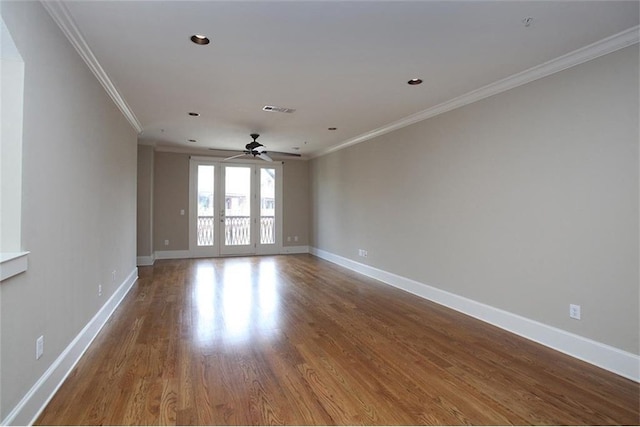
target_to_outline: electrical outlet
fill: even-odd
[[[116,270],[113,270],[112,273],[112,284],[115,284],[116,280]]]
[[[44,336],[41,336],[37,338],[36,343],[36,360],[40,359],[42,357],[44,350]]]
[[[290,242],[291,240],[291,236],[288,236],[287,238],[287,242]]]
[[[294,236],[294,242],[298,242],[298,236]]]
[[[100,283],[98,286],[98,295],[99,297],[102,296],[102,286]]]
[[[575,320],[580,320],[581,318],[581,306],[579,305],[574,304],[570,304],[569,314],[570,318],[577,319]]]
[[[185,210],[183,209],[180,210],[180,214],[181,216],[185,215]]]
[[[367,257],[368,254],[366,250],[362,249],[359,249],[358,251],[358,255],[362,257]]]

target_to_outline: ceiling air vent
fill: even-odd
[[[263,107],[263,111],[276,112],[287,113],[291,113],[295,112],[295,109],[289,108],[280,107],[267,105]]]

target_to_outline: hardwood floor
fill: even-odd
[[[478,425],[533,424],[639,424],[640,385],[443,307],[359,275],[309,255],[158,261],[155,266],[141,268],[139,280],[37,421],[42,425],[120,425],[124,424],[199,425],[319,425],[474,424]]]

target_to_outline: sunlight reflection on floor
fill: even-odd
[[[234,343],[244,342],[258,337],[262,339],[274,336],[278,331],[280,323],[280,296],[278,291],[277,272],[274,260],[267,257],[261,258],[240,258],[220,263],[210,260],[203,260],[198,263],[192,293],[194,312],[195,338],[199,347],[213,347],[217,342]]]

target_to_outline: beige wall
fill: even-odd
[[[3,2],[1,6],[2,15],[25,62],[23,130],[22,247],[30,252],[28,271],[2,282],[1,317],[1,349],[0,384],[1,390],[0,419],[4,419],[91,319],[129,274],[135,271],[136,237],[136,133],[123,116],[39,2]],[[45,336],[44,356],[35,361],[35,341],[40,334]],[[103,296],[98,298],[97,285],[103,284]],[[112,270],[116,270],[116,281],[111,280]]]
[[[294,160],[292,161],[286,161],[283,166],[283,246],[307,246],[309,243],[309,206],[310,202],[309,195],[309,161],[304,161]],[[298,242],[293,238],[298,235]],[[287,240],[290,236],[291,240]]]
[[[189,240],[188,231],[189,223],[188,219],[189,183],[189,155],[163,152],[155,152],[154,179],[154,245],[155,251],[181,250],[189,250]],[[185,215],[180,215],[181,210],[185,210]],[[166,240],[170,241],[168,245],[164,245]]]
[[[155,152],[154,179],[154,209],[153,218],[154,251],[185,251],[189,249],[189,155],[169,152]],[[282,167],[283,181],[283,246],[307,246],[309,241],[309,184],[308,161],[292,160],[284,163]],[[298,236],[298,242],[294,241],[293,236]],[[287,243],[287,236],[291,236],[291,241]],[[186,214],[179,215],[182,208]],[[164,244],[165,240],[169,240],[169,245]]]
[[[137,257],[150,257],[153,253],[153,196],[154,162],[154,148],[150,146],[138,145],[137,172]]]
[[[312,210],[311,214],[312,246],[325,250],[630,352],[639,355],[639,210],[638,49],[637,45],[344,150],[311,161]],[[569,303],[582,305],[582,321],[568,319]],[[368,250],[368,258],[357,257],[359,248]]]
[[[189,155],[169,152],[156,152],[154,167],[154,233],[154,251],[189,250],[188,222],[189,200]],[[286,161],[283,165],[283,246],[304,246],[308,244],[309,181],[308,170],[308,161]],[[286,236],[291,236],[292,240],[287,242]],[[294,241],[293,236],[298,236],[298,242]],[[179,215],[184,208],[185,215]],[[169,240],[169,245],[164,244],[165,240]]]

